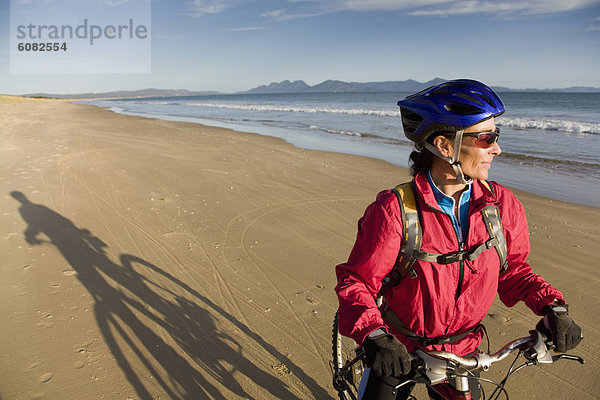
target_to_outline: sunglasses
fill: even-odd
[[[476,132],[467,133],[463,133],[463,136],[474,137],[476,138],[474,145],[481,148],[488,148],[495,144],[499,138],[500,129],[496,127],[494,131]]]

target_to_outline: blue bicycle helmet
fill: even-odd
[[[501,115],[505,110],[503,103],[496,93],[483,83],[474,80],[464,79],[458,79],[445,82],[428,88],[422,91],[407,97],[397,103],[400,109],[405,136],[416,144],[423,143],[433,132],[444,131],[459,131],[493,117]]]

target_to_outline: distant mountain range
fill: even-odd
[[[312,86],[301,80],[292,81],[286,80],[259,86],[236,94],[287,93],[318,93],[361,92],[408,92],[413,93],[433,85],[446,81],[446,79],[436,78],[426,82],[419,82],[411,79],[402,81],[364,82],[347,82],[336,80],[328,80]],[[117,91],[98,93],[60,94],[36,93],[24,95],[29,97],[67,98],[72,99],[97,98],[121,98],[154,97],[195,96],[222,94],[214,91],[191,91],[183,89],[176,90],[172,89],[156,89],[151,88],[131,91]],[[600,88],[575,86],[561,89],[513,89],[505,87],[492,86],[493,89],[499,92],[551,92],[600,93]]]
[[[146,89],[127,91],[117,91],[98,93],[61,94],[36,93],[23,95],[27,97],[57,98],[64,99],[75,99],[98,98],[125,98],[148,97],[163,97],[186,96],[199,96],[204,95],[219,94],[219,92],[209,91],[191,91],[183,89],[159,89],[150,88]]]
[[[323,92],[327,93],[332,92],[415,92],[446,81],[446,79],[439,78],[435,78],[426,82],[420,82],[413,80],[373,82],[347,82],[336,80],[327,80],[321,83],[311,86],[300,80],[293,81],[285,80],[281,82],[274,82],[267,85],[262,85],[241,93],[255,94],[266,93],[314,93]],[[499,92],[600,92],[600,88],[588,87],[571,87],[560,89],[513,89],[505,87],[493,86],[493,89]]]
[[[416,91],[446,81],[440,78],[435,79],[422,83],[414,80],[396,81],[372,82],[360,83],[362,82],[347,82],[336,80],[327,80],[321,83],[311,86],[300,80],[293,81],[285,80],[281,82],[274,82],[267,85],[262,85],[242,93],[256,94],[265,93],[309,93],[350,92],[409,92]]]

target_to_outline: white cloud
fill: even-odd
[[[255,27],[248,27],[232,28],[228,29],[220,30],[220,32],[242,32],[255,31],[264,30],[268,29],[265,27],[257,26]]]
[[[260,17],[273,18],[278,18],[285,14],[286,10],[287,9],[277,9],[279,10],[275,10],[267,12],[260,14]]]
[[[600,31],[600,24],[596,23],[595,23],[584,30],[588,31]],[[596,21],[600,21],[600,17],[596,17],[595,20]]]
[[[195,17],[200,17],[206,14],[216,14],[220,13],[229,8],[229,4],[224,0],[193,0],[189,3],[190,5],[190,16]]]
[[[105,4],[112,7],[117,7],[124,4],[131,2],[133,0],[110,0],[105,2]]]
[[[261,18],[282,21],[293,19],[314,17],[326,14],[344,11],[397,11],[407,15],[420,16],[443,16],[477,14],[495,14],[506,17],[536,14],[561,12],[578,9],[600,4],[600,0],[320,0],[286,0],[289,7],[258,13]],[[218,14],[230,8],[234,8],[246,3],[239,0],[190,0],[190,15],[196,17],[212,14]],[[252,2],[257,5],[261,2]]]
[[[348,10],[364,11],[369,10],[392,10],[405,11],[410,15],[422,15],[439,16],[480,13],[493,13],[534,14],[559,12],[583,8],[594,5],[600,4],[600,0],[533,0],[529,1],[517,0],[494,1],[488,0],[374,0],[344,0],[339,5]]]
[[[443,16],[463,14],[486,13],[511,13],[528,12],[529,5],[522,2],[491,2],[475,0],[462,0],[460,1],[454,1],[446,7],[440,8],[439,7],[425,8],[420,9],[409,12],[410,15],[435,16]]]
[[[343,11],[339,9],[330,9],[316,10],[307,12],[297,11],[289,11],[285,9],[276,10],[260,14],[260,17],[264,17],[279,21],[283,21],[301,18],[306,18],[315,17],[339,11]],[[299,2],[299,0],[292,0],[296,2]]]
[[[435,5],[453,2],[455,0],[346,0],[341,2],[341,6],[349,10],[365,11],[370,10],[402,10],[425,6]]]
[[[600,4],[600,0],[538,0],[534,1],[531,1],[531,7],[528,8],[533,12],[537,12],[541,13],[546,12],[558,12],[571,10],[583,8],[594,5]]]

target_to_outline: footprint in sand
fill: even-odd
[[[52,294],[55,295],[59,294],[61,292],[57,289],[60,287],[60,284],[55,282],[51,285],[53,289],[52,292]]]
[[[40,322],[37,323],[37,327],[42,328],[50,327],[53,326],[53,322],[49,320],[54,317],[52,313],[45,312],[40,318]]]
[[[73,276],[77,275],[77,271],[76,271],[72,269],[67,269],[63,271],[63,274],[67,276]]]
[[[26,295],[27,293],[25,289],[22,286],[18,285],[12,285],[12,287],[17,295],[20,296]]]
[[[54,374],[50,372],[43,375],[42,376],[40,380],[45,383],[46,382],[50,381],[54,376]]]
[[[42,363],[40,362],[34,361],[27,366],[27,370],[32,370],[42,365]]]

